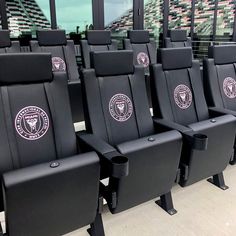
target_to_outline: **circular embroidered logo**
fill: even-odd
[[[133,106],[131,101],[129,97],[123,94],[116,94],[110,99],[109,106],[109,110],[110,114],[116,121],[123,122],[128,120],[131,116],[133,112]]]
[[[34,106],[28,106],[19,111],[15,119],[15,128],[17,132],[22,138],[33,141],[41,138],[47,133],[49,126],[49,120],[48,116],[45,111],[38,107]]]
[[[143,52],[140,52],[137,56],[137,60],[138,64],[140,64],[144,66],[144,67],[148,67],[150,62],[149,63],[149,58],[147,54]]]
[[[186,109],[191,106],[192,100],[192,93],[188,86],[181,84],[176,87],[174,91],[174,98],[176,105],[182,109]]]
[[[231,78],[232,77],[228,77],[224,79],[223,84],[223,89],[225,94],[228,98],[232,98],[231,99],[236,97],[236,83],[235,79]]]
[[[66,65],[64,61],[64,60],[59,57],[53,57],[52,60],[52,70],[55,72],[66,71]]]

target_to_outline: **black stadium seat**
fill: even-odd
[[[103,230],[101,216],[98,211],[99,184],[100,170],[99,159],[95,152],[91,152],[83,154],[78,154],[77,142],[72,120],[67,87],[66,73],[52,73],[51,55],[47,53],[22,53],[20,54],[0,54],[0,128],[1,132],[0,139],[1,164],[0,166],[3,191],[1,195],[1,210],[5,210],[6,223],[6,231],[8,236],[59,236],[89,224],[92,226],[91,231]],[[104,235],[94,233],[91,235]]]
[[[156,42],[152,39],[150,39],[149,35],[149,31],[145,30],[131,30],[127,32],[128,38],[123,40],[124,45],[124,49],[129,50],[133,50],[134,56],[133,60],[134,65],[143,65],[145,68],[145,72],[149,74],[149,65],[152,64],[156,63]]]
[[[19,41],[11,41],[10,38],[10,31],[8,30],[0,30],[0,53],[15,53],[20,52],[20,45]]]
[[[30,41],[30,44],[32,52],[50,52],[52,55],[53,72],[67,72],[70,101],[72,109],[72,117],[74,122],[76,122],[84,120],[83,114],[81,92],[81,86],[78,69],[76,62],[75,49],[74,44],[72,40],[67,40],[66,35],[64,30],[39,30],[35,33],[37,33],[37,41]]]
[[[146,80],[146,84],[148,95],[150,107],[152,107],[151,102],[150,82],[149,69],[149,65],[151,64],[155,64],[156,62],[156,42],[152,39],[150,39],[149,35],[149,31],[145,30],[131,30],[127,32],[128,38],[123,40],[124,48],[124,49],[129,50],[133,50],[134,56],[133,61],[134,65],[142,65],[145,67],[145,71],[146,77],[145,75]]]
[[[174,131],[163,132],[159,131],[152,119],[149,109],[144,77],[144,70],[143,66],[137,66],[133,67],[133,51],[125,51],[95,52],[92,55],[92,62],[94,69],[83,70],[82,83],[85,95],[84,100],[86,104],[85,112],[87,133],[80,134],[80,138],[82,146],[85,150],[94,150],[100,155],[102,166],[102,177],[110,177],[108,186],[103,186],[103,193],[105,198],[112,213],[117,213],[157,197],[161,196],[161,201],[157,203],[170,214],[177,212],[173,209],[171,194],[171,189],[176,177],[182,144],[180,132]]]
[[[185,30],[169,30],[169,38],[168,36],[165,40],[165,47],[168,48],[186,47],[192,47],[191,37],[187,37],[187,31]]]
[[[234,116],[230,115],[223,115],[212,110],[208,109],[205,98],[201,79],[199,61],[192,59],[192,52],[191,48],[174,48],[172,49],[163,49],[158,52],[159,64],[153,65],[151,69],[153,96],[153,107],[155,117],[161,118],[157,122],[165,128],[166,127],[178,130],[183,134],[184,141],[180,165],[180,186],[187,186],[208,177],[213,176],[213,180],[208,179],[223,190],[227,188],[224,183],[223,172],[229,162],[233,148],[236,129],[236,120]]]
[[[213,109],[224,114],[231,114],[236,116],[236,55],[236,45],[230,45],[224,46],[217,45],[219,46],[215,46],[209,47],[209,59],[204,59],[204,75],[205,87],[209,105],[213,107]],[[234,155],[232,157],[231,164],[236,164],[236,151],[234,151]],[[236,145],[234,148],[236,149]]]
[[[85,69],[91,68],[91,63],[90,56],[91,52],[98,51],[102,51],[117,50],[118,48],[118,44],[117,40],[112,40],[111,37],[111,32],[107,30],[90,30],[86,32],[86,38],[85,40],[81,40],[81,50],[83,66]]]

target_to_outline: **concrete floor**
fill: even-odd
[[[175,185],[172,192],[175,207],[178,211],[177,215],[171,216],[164,212],[161,208],[157,206],[153,200],[131,209],[115,215],[112,215],[105,206],[103,218],[106,236],[232,236],[236,235],[236,166],[228,166],[224,173],[226,183],[230,188],[225,192],[204,180],[189,187],[183,188],[179,186]],[[86,231],[87,227],[66,235],[67,236],[88,236]]]

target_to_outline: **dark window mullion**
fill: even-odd
[[[56,5],[55,0],[49,0],[50,8],[51,25],[52,30],[53,29],[57,29],[57,24],[56,9]]]
[[[195,12],[195,0],[192,0],[191,13],[191,26],[190,35],[192,40],[193,40],[194,34],[194,26]]]
[[[0,11],[1,19],[2,29],[8,29],[8,22],[7,17],[6,4],[5,0],[1,0],[0,3]]]
[[[92,0],[93,17],[93,23],[94,29],[100,30],[98,29],[104,29],[104,0]]]
[[[140,30],[144,29],[144,0],[133,0],[133,29],[142,29]]]

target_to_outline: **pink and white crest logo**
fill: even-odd
[[[52,70],[55,72],[61,72],[66,71],[66,65],[64,61],[64,60],[59,57],[53,57],[52,60]]]
[[[38,107],[34,106],[29,106],[20,110],[16,116],[15,121],[15,128],[18,134],[23,138],[31,141],[36,140],[41,138],[47,133],[49,126],[49,120],[48,116],[45,111]]]
[[[231,78],[232,77],[228,77],[224,79],[223,84],[223,90],[225,94],[228,98],[232,98],[231,99],[236,97],[236,83],[235,79]]]
[[[188,86],[181,84],[176,87],[174,91],[174,98],[176,105],[182,109],[186,109],[191,106],[192,102],[192,93]]]
[[[110,114],[116,121],[123,122],[128,120],[131,116],[133,112],[133,106],[131,101],[129,97],[123,94],[116,94],[110,99],[109,106],[109,110]]]
[[[148,67],[150,62],[149,59],[148,55],[146,53],[142,52],[140,52],[137,56],[137,61],[140,66],[140,64],[143,65],[144,67]]]

